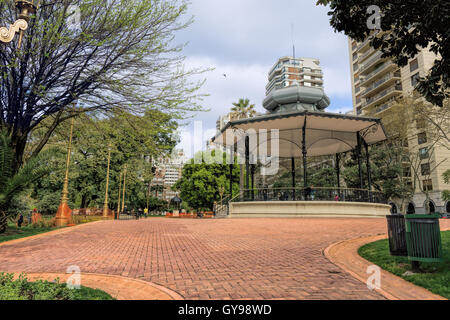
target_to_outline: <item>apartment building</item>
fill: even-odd
[[[219,132],[224,128],[226,124],[232,120],[232,116],[233,116],[232,112],[230,112],[225,115],[220,115],[216,122],[216,128],[217,132]]]
[[[152,189],[153,195],[162,200],[169,201],[177,195],[176,191],[172,190],[172,186],[182,177],[182,171],[183,165],[187,162],[187,158],[182,150],[175,150],[170,157],[161,158],[153,161],[154,166],[155,164],[156,170],[155,175],[152,181]]]
[[[381,58],[381,51],[373,49],[370,45],[370,38],[361,43],[349,38],[349,50],[354,114],[375,116],[383,119],[383,114],[399,97],[411,95],[419,77],[426,75],[434,63],[435,55],[427,49],[421,50],[405,67],[399,68],[390,58]],[[411,152],[420,152],[422,175],[419,182],[425,188],[429,190],[431,199],[430,206],[432,211],[449,212],[450,204],[443,201],[441,197],[442,190],[448,189],[442,178],[443,172],[450,168],[450,153],[447,147],[437,146],[433,147],[433,152],[429,155],[430,142],[427,138],[427,133],[418,122],[411,125],[408,147]],[[413,199],[408,205],[407,212],[425,213],[425,196],[417,186]],[[434,168],[436,164],[441,164],[430,173],[430,168]],[[395,202],[390,205],[399,206]]]
[[[301,86],[318,87],[323,88],[323,74],[320,66],[320,62],[318,59],[310,58],[296,58],[288,56],[279,59],[270,70],[268,78],[268,83],[266,86],[266,97],[273,90],[291,86],[297,84]]]

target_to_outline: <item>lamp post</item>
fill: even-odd
[[[20,50],[24,31],[28,30],[28,24],[30,17],[30,15],[35,14],[39,6],[40,0],[33,0],[29,1],[23,0],[16,0],[15,3],[19,13],[19,17],[9,28],[3,27],[0,28],[0,42],[7,43],[11,42],[14,38],[16,33],[19,32],[19,40],[18,47]]]
[[[122,172],[120,172],[119,177],[119,190],[118,199],[117,214],[117,218],[121,217],[120,216],[121,202],[121,192],[122,176]]]
[[[72,147],[72,141],[74,122],[74,117],[72,117],[71,121],[69,138],[69,142],[67,150],[66,167],[65,175],[62,194],[61,202],[58,208],[56,215],[56,226],[64,226],[71,223],[71,214],[72,210],[68,207],[68,183],[69,175],[70,159]]]
[[[108,150],[107,168],[106,183],[105,197],[104,204],[103,213],[103,217],[104,219],[108,218],[108,196],[109,178],[110,165],[111,149],[111,143],[109,143]]]
[[[125,204],[125,197],[126,181],[126,177],[127,167],[125,164],[123,178],[124,179],[123,182],[123,189],[122,202],[122,206],[121,211],[123,212]]]

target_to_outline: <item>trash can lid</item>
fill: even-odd
[[[440,215],[438,214],[408,214],[404,216],[406,217],[404,218],[409,219],[439,219],[440,217]]]

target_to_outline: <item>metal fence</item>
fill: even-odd
[[[298,188],[286,188],[270,188],[248,189],[243,190],[240,196],[235,197],[232,201],[234,202],[259,201],[333,201],[356,202],[360,202],[379,203],[386,204],[388,199],[380,192],[363,189],[341,188],[326,188],[320,187]]]

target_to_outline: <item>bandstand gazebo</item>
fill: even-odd
[[[371,172],[368,146],[387,140],[384,129],[379,118],[330,113],[323,110],[329,105],[329,99],[321,88],[307,87],[297,85],[272,91],[263,102],[263,106],[268,110],[266,114],[249,118],[231,121],[212,139],[215,144],[225,147],[229,152],[230,173],[234,164],[234,153],[246,162],[245,188],[237,195],[229,195],[229,200],[222,209],[227,211],[228,215],[235,217],[263,216],[268,217],[291,216],[383,216],[389,213],[390,208],[381,194],[372,190],[371,181]],[[254,188],[254,169],[257,162],[274,163],[280,159],[291,159],[292,184],[290,187],[277,189],[267,187],[261,188]],[[337,184],[335,188],[323,188],[309,185],[307,157],[331,155],[335,157],[336,178]],[[356,189],[342,188],[340,184],[340,159],[342,154],[353,150],[357,152],[360,186]],[[295,157],[303,160],[303,186],[296,185],[295,174]],[[277,165],[272,165],[267,169],[267,165],[262,169],[266,175],[277,174]],[[367,183],[365,183],[362,168],[365,161],[367,173]],[[365,148],[366,159],[362,158],[362,148]]]

